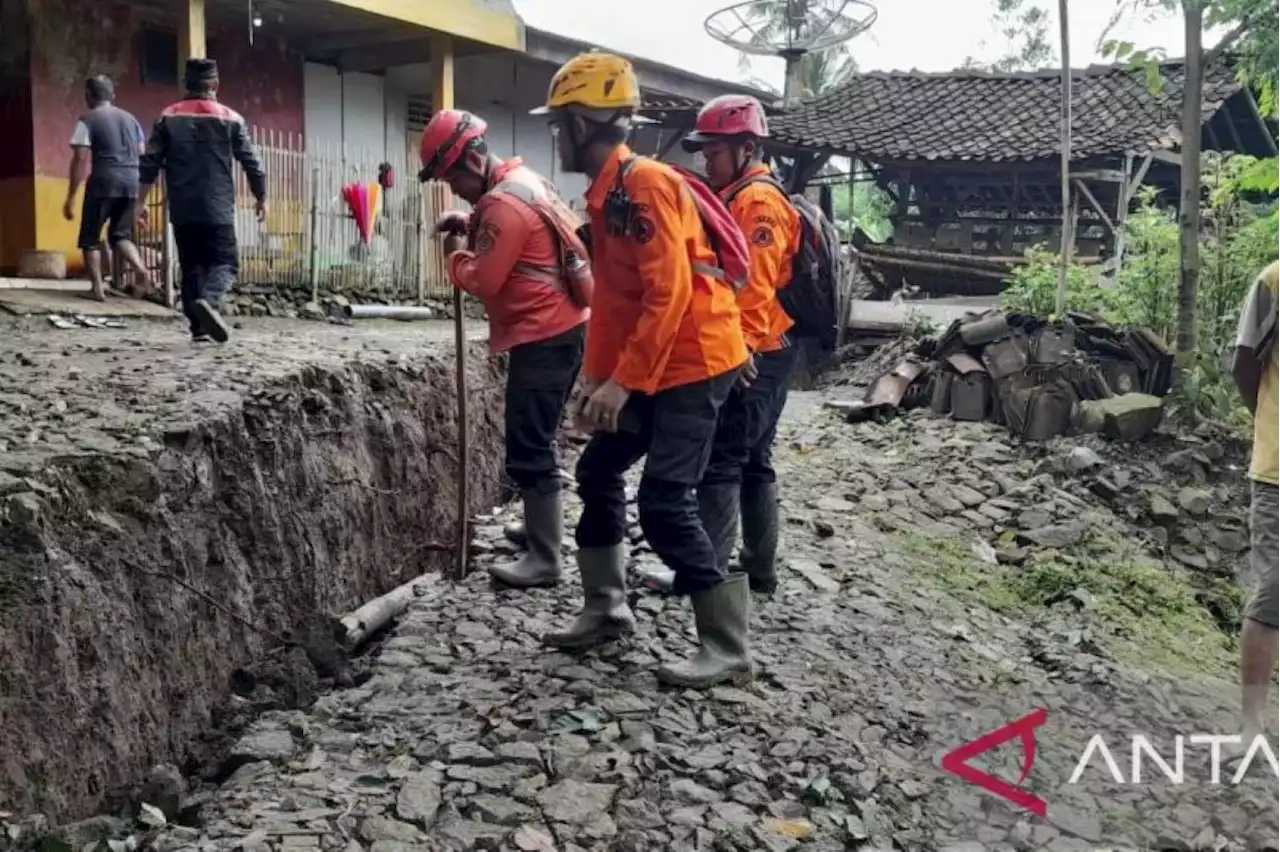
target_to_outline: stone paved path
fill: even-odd
[[[1153,783],[1150,762],[1142,784],[1115,783],[1097,757],[1077,784],[1067,783],[1087,740],[1100,733],[1129,777],[1129,734],[1142,733],[1170,761],[1176,734],[1230,732],[1233,687],[1210,676],[1169,680],[1117,664],[1105,647],[1002,616],[947,594],[931,579],[929,554],[902,548],[901,538],[874,522],[862,499],[846,499],[849,466],[913,467],[911,454],[888,458],[816,408],[815,397],[795,396],[779,444],[786,484],[787,540],[783,590],[753,611],[755,652],[763,674],[747,689],[721,688],[706,694],[659,689],[651,672],[656,663],[690,652],[692,621],[686,603],[634,592],[640,628],[633,638],[577,657],[548,651],[539,644],[541,633],[573,617],[579,601],[576,571],[557,589],[527,593],[491,588],[482,568],[505,551],[499,515],[478,529],[476,573],[461,588],[438,585],[422,596],[380,649],[367,682],[326,695],[310,710],[263,716],[236,749],[237,768],[218,788],[204,792],[201,827],[169,829],[159,843],[166,849],[503,850],[910,850],[1263,849],[1277,845],[1277,783],[1265,766],[1238,786],[1209,784],[1204,747],[1189,747],[1184,784]],[[941,770],[943,753],[1039,708],[1047,710],[1027,788],[1048,803],[1042,819]],[[1015,782],[1022,762],[1016,739],[977,763]],[[640,547],[633,557],[638,566],[653,558]]]

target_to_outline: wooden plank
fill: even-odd
[[[1113,234],[1116,232],[1116,226],[1092,192],[1082,180],[1072,180],[1078,192],[1083,195],[1088,202]]]

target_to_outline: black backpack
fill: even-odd
[[[779,303],[796,324],[791,331],[796,337],[811,338],[823,349],[829,351],[835,348],[838,338],[841,298],[840,288],[841,274],[840,243],[837,231],[818,206],[801,194],[789,194],[774,176],[760,176],[744,182],[732,192],[729,201],[747,186],[762,182],[770,184],[786,197],[800,216],[802,237],[800,250],[794,257],[791,282],[778,293]]]

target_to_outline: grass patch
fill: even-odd
[[[899,534],[898,541],[917,570],[930,576],[962,600],[980,603],[999,613],[1033,621],[1078,589],[1088,593],[1094,606],[1085,617],[1096,638],[1121,661],[1173,675],[1202,674],[1234,678],[1238,655],[1236,633],[1244,595],[1232,582],[1200,577],[1176,566],[1166,566],[1150,558],[1132,543],[1101,536],[1069,549],[1037,553],[1023,566],[995,566],[978,559],[965,540],[936,538],[915,534]]]

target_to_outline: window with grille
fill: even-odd
[[[406,126],[408,131],[420,133],[424,130],[432,115],[432,108],[430,99],[416,96],[412,96],[408,98],[406,117]]]
[[[147,26],[142,29],[142,74],[144,84],[162,86],[177,86],[179,82],[178,65],[178,39],[175,31]]]

